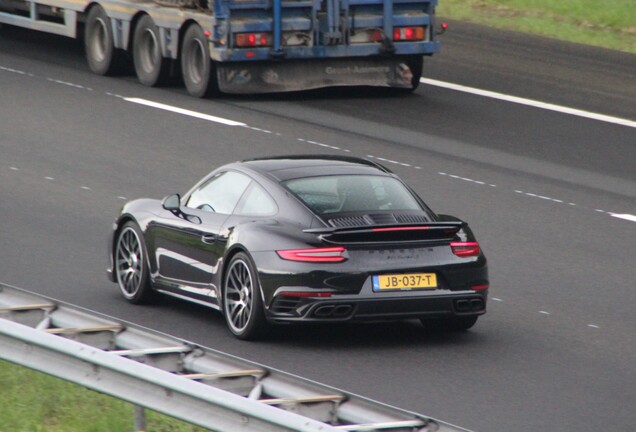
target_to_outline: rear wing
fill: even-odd
[[[456,238],[457,233],[465,227],[466,223],[462,221],[452,221],[448,222],[432,222],[406,225],[402,224],[381,225],[358,227],[335,228],[328,227],[302,230],[306,233],[316,234],[325,242],[334,244],[351,245],[359,245],[391,243],[449,242]]]

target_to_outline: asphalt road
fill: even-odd
[[[636,129],[424,85],[414,95],[398,97],[377,89],[322,90],[299,94],[195,100],[181,88],[145,89],[131,76],[108,78],[90,75],[83,59],[81,42],[4,27],[0,32],[0,281],[93,309],[397,406],[480,431],[563,431],[632,430],[636,420],[636,288],[636,223],[624,215],[636,215]],[[125,199],[162,196],[183,191],[213,167],[236,159],[277,154],[326,152],[379,158],[412,184],[437,212],[458,215],[471,223],[491,263],[491,299],[488,312],[470,332],[454,335],[427,333],[415,322],[364,325],[281,328],[265,342],[247,343],[231,338],[220,315],[202,307],[168,300],[151,307],[135,307],[126,303],[106,277],[106,238],[115,215]],[[444,38],[444,53],[427,62],[426,77],[636,120],[635,56],[453,23]],[[228,126],[130,102],[124,98],[140,98],[241,122],[247,126]]]

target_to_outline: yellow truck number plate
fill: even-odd
[[[402,274],[380,275],[373,276],[373,291],[398,290],[429,289],[433,289],[437,287],[436,273],[418,273],[416,274]]]

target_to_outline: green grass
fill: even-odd
[[[636,53],[636,4],[634,0],[607,0],[601,1],[587,0],[440,0],[436,13],[443,18],[461,20],[484,24],[491,26],[546,36],[563,40]]]
[[[134,407],[130,404],[57,378],[0,360],[0,432],[129,432],[133,430]],[[187,432],[204,431],[202,429],[154,412],[146,411],[147,432]]]

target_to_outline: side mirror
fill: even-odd
[[[162,204],[163,208],[169,211],[175,212],[179,212],[181,204],[180,203],[180,199],[181,199],[179,194],[174,194],[168,196],[163,199]]]

